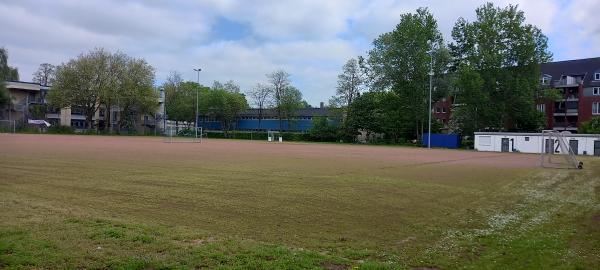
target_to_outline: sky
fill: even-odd
[[[201,68],[200,83],[211,86],[214,80],[225,81],[232,79],[241,86],[242,91],[249,91],[256,83],[267,83],[266,74],[281,69],[291,74],[292,84],[300,89],[308,102],[313,105],[328,101],[335,92],[337,77],[347,59],[367,54],[373,40],[381,34],[392,30],[399,21],[400,14],[413,12],[419,7],[428,7],[438,21],[438,25],[447,42],[451,40],[450,32],[459,16],[471,21],[475,18],[475,8],[487,2],[478,0],[438,0],[424,1],[402,0],[314,0],[292,1],[270,0],[239,1],[233,0],[129,0],[0,0],[0,47],[5,47],[9,53],[9,65],[19,68],[21,80],[29,81],[40,63],[49,63],[58,65],[94,48],[101,47],[111,51],[119,50],[131,56],[146,59],[156,70],[156,84],[162,83],[171,71],[179,71],[185,79],[195,81],[198,77],[193,68]],[[548,36],[550,49],[556,61],[600,56],[600,21],[597,17],[600,0],[494,0],[497,5],[517,4],[525,13],[528,22],[537,26]]]

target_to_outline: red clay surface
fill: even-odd
[[[18,134],[0,134],[0,154],[7,155],[36,153],[43,156],[61,153],[74,155],[87,154],[91,157],[98,154],[102,154],[122,159],[133,158],[145,159],[151,156],[155,159],[184,159],[189,158],[197,160],[216,158],[230,158],[235,161],[244,158],[275,158],[280,157],[305,159],[315,157],[320,159],[354,162],[382,163],[388,166],[395,164],[399,166],[415,166],[435,164],[445,165],[486,166],[505,168],[532,168],[537,166],[539,161],[539,155],[438,149],[429,149],[406,147],[396,147],[357,145],[322,144],[314,143],[280,143],[276,142],[206,139],[201,143],[166,143],[162,138],[152,137],[89,136],[79,135],[40,135]]]

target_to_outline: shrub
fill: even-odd
[[[51,125],[53,126],[49,127],[47,132],[51,134],[74,134],[74,130],[73,128],[69,126],[57,125]]]

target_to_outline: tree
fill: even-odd
[[[120,112],[121,115],[119,123],[119,127],[134,128],[135,120],[134,116],[149,114],[154,114],[158,106],[157,100],[158,94],[153,87],[154,81],[154,68],[148,64],[144,59],[134,59],[127,59],[125,70],[117,88],[121,90],[118,93]]]
[[[367,79],[373,91],[392,91],[397,95],[389,96],[396,105],[402,117],[391,116],[387,119],[394,119],[405,122],[390,123],[390,126],[400,127],[401,130],[393,129],[396,135],[406,137],[410,136],[419,138],[423,133],[428,114],[429,86],[429,78],[432,54],[435,61],[433,66],[434,74],[444,74],[449,60],[447,50],[444,46],[442,35],[438,29],[438,25],[432,14],[425,8],[420,8],[413,14],[409,13],[401,15],[400,22],[393,31],[379,36],[373,43],[374,47],[368,54],[368,58],[360,61],[366,73]]]
[[[178,126],[178,122],[183,121],[189,123],[193,122],[195,117],[196,93],[195,91],[200,91],[194,87],[191,82],[184,83],[180,73],[176,72],[172,72],[167,78],[162,86],[165,92],[165,102],[166,112],[168,119],[176,121],[176,125]],[[198,86],[195,82],[194,86]],[[204,99],[200,99],[202,102]]]
[[[202,105],[203,109],[206,113],[206,115],[212,117],[221,123],[226,136],[227,136],[229,131],[235,128],[234,124],[238,116],[241,111],[248,108],[248,104],[244,95],[240,93],[232,92],[225,89],[210,89],[202,99],[203,101]]]
[[[33,77],[32,81],[41,85],[46,86],[51,86],[53,81],[54,81],[55,77],[56,66],[53,65],[48,63],[41,63],[37,71],[33,73]]]
[[[582,123],[579,129],[579,133],[584,134],[600,134],[600,117],[594,117],[590,120]]]
[[[0,46],[0,107],[5,105],[9,103],[10,99],[9,98],[8,92],[5,85],[5,81],[18,81],[19,79],[18,69],[14,67],[8,66],[8,53],[6,49]]]
[[[269,98],[272,94],[272,90],[269,86],[259,83],[251,90],[248,94],[253,104],[257,107],[258,111],[258,129],[261,129],[261,124],[263,116],[264,109],[268,107]]]
[[[454,59],[453,68],[462,78],[457,80],[457,97],[461,106],[455,110],[455,116],[461,118],[454,121],[463,132],[470,135],[474,131],[483,130],[536,131],[543,125],[543,115],[536,111],[535,106],[539,84],[539,64],[552,60],[552,55],[548,52],[547,39],[537,27],[525,23],[524,13],[516,6],[510,5],[504,8],[495,7],[491,2],[476,9],[476,21],[469,22],[462,18],[457,21],[452,31],[454,42],[450,45],[451,53]],[[470,82],[468,78],[477,78],[477,83]]]
[[[268,79],[271,84],[271,88],[273,92],[273,99],[279,121],[279,131],[282,131],[283,105],[283,94],[290,85],[290,78],[289,80],[290,75],[286,72],[282,70],[279,70],[267,75]]]
[[[328,117],[314,117],[312,121],[312,126],[309,131],[309,135],[311,140],[320,141],[325,141],[332,142],[337,140],[337,132],[338,130],[336,126],[331,124],[327,118]]]
[[[382,132],[381,126],[379,122],[383,113],[380,103],[381,97],[384,93],[380,92],[368,92],[357,97],[350,107],[346,125],[352,130],[356,132],[360,130],[366,131],[368,138],[370,134]]]
[[[336,90],[336,96],[341,101],[338,103],[340,107],[345,107],[349,106],[356,97],[357,97],[364,82],[364,78],[363,78],[357,59],[352,58],[344,65],[342,69],[342,73],[338,75],[338,84]]]
[[[280,101],[278,109],[281,113],[281,117],[282,117],[288,121],[288,124],[291,124],[291,119],[293,119],[297,110],[303,108],[302,93],[295,87],[291,86],[287,86],[281,92],[280,97]]]
[[[121,118],[121,125],[131,127],[123,121],[129,121],[134,113],[141,113],[148,112],[154,108],[150,103],[156,103],[157,96],[152,87],[154,80],[154,69],[142,59],[136,59],[119,52],[113,54],[100,48],[81,55],[56,68],[56,78],[53,85],[53,90],[49,92],[49,102],[53,107],[62,108],[77,106],[82,107],[86,118],[86,125],[88,129],[92,129],[94,116],[102,105],[109,111],[107,119],[110,123],[110,108],[116,104],[125,116]]]

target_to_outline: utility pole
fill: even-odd
[[[197,140],[198,136],[198,120],[199,112],[198,114],[199,89],[197,89],[196,92],[196,104],[195,123],[195,137]],[[197,72],[197,79],[198,87],[200,86],[199,79],[201,68],[197,68],[199,69],[192,69]],[[202,134],[201,135],[202,137]]]

